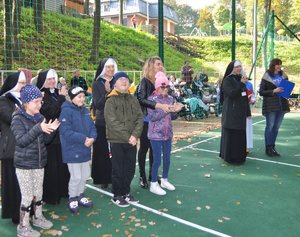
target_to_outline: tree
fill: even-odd
[[[199,14],[199,18],[197,24],[199,29],[200,29],[205,32],[209,35],[211,35],[212,31],[215,31],[213,16],[212,17],[211,9],[208,7],[204,7],[206,8],[200,9]]]
[[[231,14],[229,9],[223,5],[217,5],[214,9],[212,13],[213,14],[214,24],[217,26],[223,26],[225,24],[230,22]]]
[[[4,25],[4,46],[5,52],[4,69],[9,70],[13,69],[12,68],[13,56],[13,40],[12,33],[13,35],[12,18],[12,7],[11,0],[5,0],[4,5],[5,3],[4,10],[4,18],[5,16]]]
[[[93,33],[92,44],[92,48],[90,57],[89,61],[92,63],[96,64],[98,61],[99,55],[99,51],[100,33],[100,28],[101,10],[101,1],[99,0],[95,0],[95,11],[94,18]]]
[[[124,25],[123,16],[123,0],[119,0],[120,9],[119,16],[119,23],[120,25]]]
[[[89,15],[89,0],[85,0],[84,5],[84,13],[85,15]]]
[[[43,33],[43,2],[45,1],[41,0],[32,0],[34,15],[34,24],[37,32],[39,33]]]
[[[14,47],[13,52],[14,58],[16,58],[20,59],[21,57],[21,50],[19,37],[20,31],[20,24],[22,0],[14,0],[13,3],[13,43]]]
[[[199,18],[198,12],[194,10],[189,6],[184,4],[185,5],[179,5],[173,9],[176,11],[179,21],[177,25],[175,27],[175,31],[179,34],[188,34],[197,26],[198,16]]]
[[[300,9],[300,0],[293,0],[292,3],[291,12],[288,24],[292,29],[295,33],[296,32],[300,31],[300,13],[299,15]]]

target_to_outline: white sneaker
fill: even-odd
[[[33,229],[32,228],[29,224],[29,226],[22,226],[19,224],[17,228],[17,236],[20,237],[40,237],[40,233],[37,231]]]
[[[52,222],[48,220],[42,215],[42,216],[37,218],[33,217],[32,221],[34,226],[41,228],[46,230],[51,228],[53,225],[53,223]]]
[[[151,182],[150,187],[150,192],[151,192],[158,195],[165,195],[166,193],[166,191],[162,189],[158,183],[159,182]]]
[[[163,179],[162,177],[161,182],[161,187],[171,191],[174,191],[175,190],[175,186],[173,185],[169,182],[168,183],[168,179]]]

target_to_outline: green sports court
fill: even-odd
[[[253,119],[254,129],[254,148],[243,166],[234,166],[223,162],[218,156],[220,129],[213,130],[205,134],[198,135],[186,140],[179,140],[173,150],[169,180],[176,185],[176,190],[164,196],[157,196],[139,187],[137,175],[132,183],[132,194],[141,201],[127,208],[120,208],[111,203],[110,199],[112,194],[95,186],[89,181],[87,185],[86,193],[94,202],[94,207],[90,209],[81,209],[79,214],[73,215],[68,211],[66,199],[56,206],[48,205],[44,207],[46,217],[50,218],[54,225],[53,229],[40,232],[45,236],[89,236],[93,237],[124,236],[147,236],[151,237],[160,236],[174,236],[178,237],[195,236],[275,237],[300,237],[299,221],[300,213],[299,203],[300,197],[300,189],[298,184],[300,180],[300,112],[293,112],[286,115],[280,130],[277,142],[277,147],[282,156],[278,158],[269,158],[264,153],[264,141],[263,134],[265,123],[264,117],[258,116]],[[16,226],[9,220],[0,219],[0,235],[5,237],[16,236]]]

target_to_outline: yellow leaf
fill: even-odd
[[[92,215],[97,215],[99,213],[97,212],[93,211],[87,214],[88,217]]]
[[[183,203],[179,200],[177,200],[177,204],[181,205]]]
[[[150,221],[149,223],[148,221],[149,225],[151,225],[152,226],[156,224],[154,221]]]
[[[62,231],[53,229],[49,229],[51,230],[42,230],[41,233],[46,235],[57,236],[61,236],[62,235]]]
[[[135,226],[137,227],[141,226],[141,223],[136,223]]]

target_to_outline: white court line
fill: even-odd
[[[203,140],[200,141],[189,145],[184,147],[180,148],[177,149],[172,151],[171,153],[175,153],[179,151],[186,150],[184,149],[192,148],[192,147],[197,145],[208,141],[211,140],[221,137],[221,134],[216,136]],[[255,125],[263,122],[266,120],[261,120],[259,121],[252,124]]]
[[[282,162],[270,160],[260,159],[261,158],[251,157],[247,156],[247,159],[260,161],[270,163],[283,165],[293,167],[300,168],[300,165],[298,165]],[[195,150],[211,153],[219,154],[219,151],[215,151],[204,149],[198,148],[194,148]]]
[[[140,208],[153,213],[161,216],[175,221],[194,228],[208,233],[212,234],[216,236],[225,237],[231,237],[231,236],[214,230],[204,227],[177,217],[163,212],[157,210],[138,203],[129,203],[132,205]],[[103,190],[88,184],[85,186],[96,191],[102,193],[111,197],[113,197],[113,194],[109,192]]]

